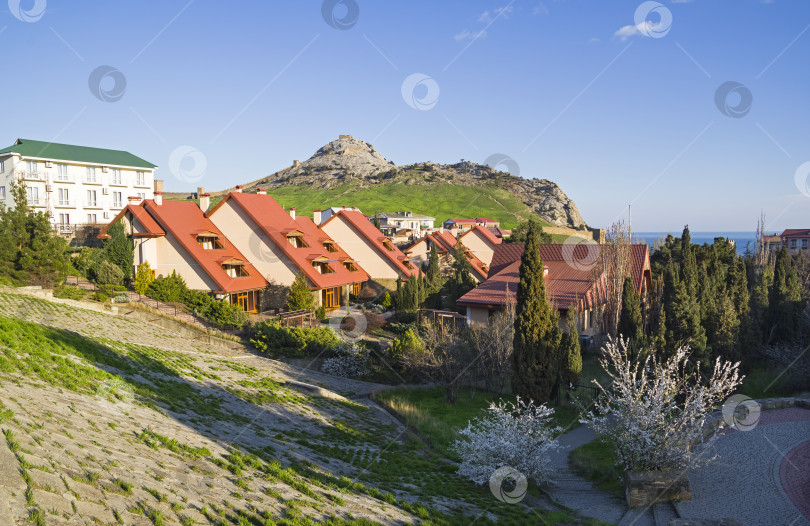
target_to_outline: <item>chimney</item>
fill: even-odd
[[[266,195],[266,189],[262,188],[257,188],[256,190],[256,194],[259,195]]]
[[[204,187],[197,187],[196,197],[199,198],[202,194],[206,193]]]
[[[200,208],[204,213],[207,212],[210,205],[210,194],[206,193],[202,193],[200,194],[199,195],[199,206]]]
[[[164,189],[164,182],[163,180],[155,179],[154,182],[154,192],[155,194],[160,193],[162,193]]]
[[[317,209],[313,210],[313,221],[316,225],[320,225],[322,220],[322,210],[320,209]]]
[[[240,193],[242,193],[243,185],[237,185],[235,191],[235,192]]]
[[[291,207],[289,211],[290,217],[293,219],[297,218],[296,217],[296,207]]]
[[[544,277],[548,276],[549,271],[549,267],[545,265],[543,267],[543,275]]]
[[[138,196],[129,196],[128,199],[128,204],[135,205],[136,205],[140,204],[141,200],[142,199]]]
[[[157,206],[161,206],[162,204],[162,192],[160,191],[155,191],[154,194],[154,199],[153,197],[154,202]]]

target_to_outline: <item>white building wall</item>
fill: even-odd
[[[107,223],[127,205],[127,198],[134,195],[151,200],[154,196],[154,169],[108,166],[98,164],[42,159],[28,159],[10,155],[0,158],[3,162],[3,170],[0,174],[0,196],[7,207],[14,207],[13,198],[10,191],[12,182],[16,180],[30,188],[32,198],[30,204],[34,209],[50,213],[52,223],[57,227],[63,223],[72,225],[96,222],[102,224]],[[35,172],[29,170],[28,160],[36,163]],[[115,170],[120,170],[120,182],[114,180]],[[88,168],[94,168],[95,177],[88,177]],[[143,173],[142,180],[138,180],[138,171]]]

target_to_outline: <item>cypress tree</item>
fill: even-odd
[[[520,279],[517,290],[516,313],[513,358],[512,393],[539,404],[546,403],[550,400],[552,389],[557,379],[556,356],[560,341],[560,334],[555,322],[556,318],[546,299],[543,272],[543,264],[539,254],[538,238],[533,220],[529,222],[527,240],[520,264]]]
[[[477,286],[472,274],[472,267],[467,256],[465,247],[458,241],[453,249],[453,253],[454,261],[452,266],[453,272],[449,285],[449,290],[453,304],[459,298]]]
[[[640,296],[636,293],[632,278],[626,277],[624,282],[622,298],[622,307],[619,320],[618,331],[623,337],[628,339],[634,344],[640,344],[642,337],[642,318]]]
[[[435,243],[431,243],[431,247],[426,275],[431,293],[437,291],[441,286],[441,275],[440,262]]]
[[[579,382],[579,377],[582,370],[582,360],[578,332],[576,324],[576,309],[571,305],[566,314],[566,330],[563,334],[561,340],[561,347],[564,353],[564,359],[562,364],[563,374],[563,381],[567,384],[572,384],[577,385]]]

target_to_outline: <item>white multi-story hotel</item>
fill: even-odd
[[[130,198],[137,197],[138,201],[154,198],[154,175],[155,165],[125,151],[61,144],[23,139],[18,139],[12,146],[0,149],[0,201],[8,207],[14,207],[13,196],[9,189],[14,181],[24,185],[29,206],[37,210],[49,212],[55,229],[62,234],[71,234],[76,225],[106,224],[126,207]]]

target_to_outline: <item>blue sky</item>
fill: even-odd
[[[752,230],[761,211],[766,212],[768,230],[810,226],[810,199],[807,184],[810,156],[810,1],[706,0],[652,3],[619,0],[409,1],[335,0],[333,28],[323,16],[323,2],[306,0],[227,2],[205,0],[157,1],[12,0],[0,14],[0,44],[5,52],[3,144],[20,137],[128,150],[159,165],[167,190],[217,189],[256,179],[307,157],[343,132],[373,143],[379,152],[398,164],[430,160],[449,164],[462,158],[482,162],[495,153],[512,157],[522,176],[552,179],[575,201],[588,224],[605,227],[632,207],[634,231],[679,230],[688,222],[693,230]],[[751,105],[725,116],[715,101],[716,91],[729,80],[738,83],[723,100],[729,114],[750,94]],[[408,105],[402,93],[403,81],[417,73],[430,78],[415,87]],[[90,88],[92,72],[102,65],[118,71]]]

